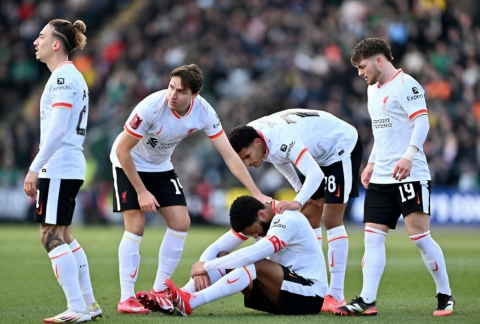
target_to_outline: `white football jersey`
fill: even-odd
[[[131,135],[140,140],[136,146],[130,151],[137,171],[146,172],[160,172],[172,170],[171,156],[177,144],[187,136],[199,130],[203,130],[210,139],[215,139],[224,132],[218,116],[209,103],[200,96],[194,98],[187,113],[182,117],[168,107],[167,96],[167,90],[161,90],[150,95],[144,99],[135,107],[124,126],[124,130]],[[120,135],[119,135],[113,145],[110,156],[113,166],[122,167],[115,152]]]
[[[271,223],[265,239],[270,240],[274,246],[276,252],[270,255],[269,259],[286,267],[293,272],[303,277],[313,281],[312,290],[312,295],[325,296],[328,285],[325,260],[316,235],[306,218],[299,211],[285,211],[284,213],[275,215]],[[283,284],[289,284],[285,280]]]
[[[256,129],[265,141],[267,148],[266,153],[263,160],[269,162],[276,164],[290,163],[297,164],[303,154],[308,150],[313,157],[320,166],[328,166],[339,161],[350,158],[350,154],[354,148],[358,138],[358,132],[353,126],[327,112],[314,110],[302,109],[288,109],[250,122],[248,125]]]
[[[375,163],[370,183],[396,183],[399,182],[392,177],[395,165],[402,157],[409,145],[414,127],[413,120],[418,116],[428,114],[425,98],[425,91],[417,81],[400,69],[390,81],[381,86],[377,83],[368,87],[368,110],[372,120],[372,125],[375,147]],[[402,182],[410,181],[431,180],[426,157],[421,146],[419,152],[415,155],[410,176]]]
[[[88,98],[88,87],[82,75],[76,68],[70,60],[59,65],[52,73],[45,87],[41,97],[40,106],[40,126],[41,130],[40,141],[40,151],[44,143],[44,137],[51,125],[52,115],[52,109],[56,109],[56,107],[64,107],[72,109],[70,119],[65,121],[69,125],[61,145],[54,153],[40,171],[39,178],[46,178],[75,179],[83,180],[85,178],[86,168],[85,158],[83,154],[83,143],[85,138],[88,116],[89,107]]]

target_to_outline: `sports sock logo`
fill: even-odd
[[[132,277],[130,278],[135,278],[137,274],[138,270],[138,267],[136,267],[134,273],[129,275]]]
[[[238,281],[240,278],[236,278],[238,279],[231,280],[227,279],[227,284],[229,284],[229,285],[234,283]]]

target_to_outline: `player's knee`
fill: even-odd
[[[415,235],[421,234],[425,233],[429,231],[430,223],[430,216],[427,214],[419,212],[415,212],[408,215],[404,218],[406,227],[408,232],[410,236]]]
[[[327,230],[330,229],[343,225],[343,220],[345,208],[345,204],[328,204],[324,206],[324,208],[322,217],[323,223],[324,225]]]

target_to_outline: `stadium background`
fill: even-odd
[[[323,0],[245,0],[161,0],[69,0],[65,1],[1,0],[0,12],[0,220],[31,221],[35,202],[26,197],[22,188],[25,174],[38,149],[39,133],[39,98],[50,72],[44,64],[35,62],[32,43],[45,24],[53,18],[82,19],[87,25],[88,47],[70,57],[87,81],[90,91],[90,109],[85,151],[88,163],[88,177],[78,198],[76,221],[91,223],[121,223],[121,215],[111,213],[111,168],[108,156],[112,144],[129,113],[139,101],[151,92],[166,88],[171,70],[182,64],[197,63],[204,73],[204,86],[201,93],[217,111],[227,132],[233,127],[279,110],[295,107],[326,110],[358,128],[365,149],[364,164],[372,147],[372,137],[366,103],[366,84],[349,62],[350,52],[359,39],[372,36],[384,37],[391,44],[395,65],[416,78],[426,89],[431,128],[424,149],[429,161],[434,189],[432,205],[434,223],[480,223],[480,140],[478,135],[480,119],[480,2],[473,0],[380,0],[358,1]],[[228,217],[225,209],[233,197],[244,192],[204,134],[195,134],[179,144],[172,159],[187,196],[192,220],[198,223],[226,223]],[[289,185],[273,167],[265,164],[251,172],[261,191],[278,199],[293,196]],[[348,218],[361,222],[363,199],[359,198],[349,209]]]

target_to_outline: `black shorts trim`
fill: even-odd
[[[318,296],[304,296],[285,291],[280,289],[278,305],[276,305],[269,300],[263,291],[259,286],[257,280],[253,280],[253,287],[249,298],[244,297],[244,306],[249,308],[274,314],[291,315],[304,315],[317,314],[320,312],[324,299]],[[281,265],[284,273],[284,281],[288,281],[298,283],[298,284],[311,286],[312,282],[292,272],[287,268]]]
[[[37,191],[37,196],[36,211],[34,217],[34,221],[38,223],[67,226],[71,225],[76,204],[75,200],[80,188],[84,181],[75,179],[61,179],[39,178],[36,183]]]
[[[161,207],[178,206],[187,206],[183,189],[177,176],[174,170],[162,172],[138,172],[139,176],[147,190],[154,196]],[[114,184],[113,189],[113,212],[119,212],[129,210],[136,210],[141,209],[138,200],[138,196],[134,188],[122,168],[113,167],[113,180]]]
[[[430,189],[431,191],[430,180],[401,183],[389,184],[380,184],[370,183],[366,192],[364,206],[364,223],[372,223],[386,225],[391,229],[395,229],[400,215],[407,216],[414,212],[421,212],[430,215]]]

